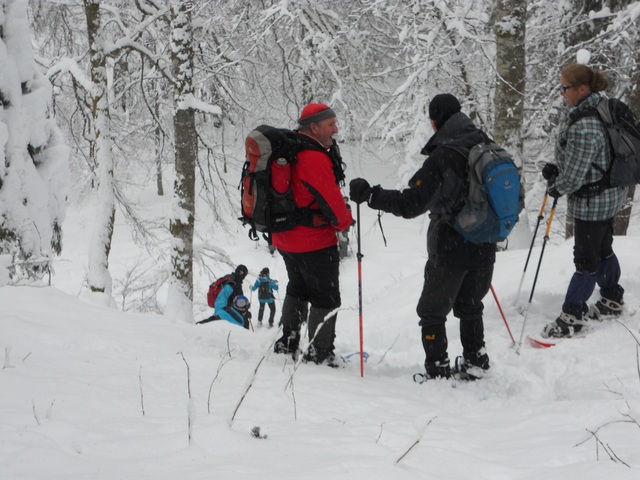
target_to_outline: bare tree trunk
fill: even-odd
[[[526,0],[497,0],[494,30],[496,39],[496,61],[497,83],[494,99],[495,114],[494,119],[494,139],[508,151],[513,153],[522,174],[524,160],[523,153],[524,96],[526,81],[525,42],[526,36]],[[522,200],[520,204],[520,210],[525,209],[525,175],[521,175],[520,195]],[[530,228],[526,216],[522,215],[519,228]]]
[[[164,195],[162,165],[164,146],[164,135],[159,122],[156,126],[154,133],[155,137],[156,172],[156,177],[157,193],[160,197]],[[157,90],[154,98],[155,104],[154,106],[156,119],[160,119],[159,96]]]
[[[195,113],[189,101],[193,94],[193,53],[191,13],[193,6],[191,1],[171,0],[172,26],[172,64],[175,83],[174,92],[175,165],[176,179],[174,185],[173,209],[170,228],[173,239],[171,251],[171,263],[172,267],[171,282],[166,314],[174,318],[188,322],[192,321],[193,279],[193,245],[195,214],[195,175],[197,152],[197,139],[195,129]]]
[[[634,56],[635,68],[632,73],[626,95],[626,99],[632,111],[640,118],[640,40],[638,36],[640,29],[637,25],[634,28],[635,32],[628,32],[635,45]],[[626,235],[627,233],[631,216],[635,194],[635,185],[628,188],[626,201],[624,207],[616,216],[614,220],[614,235]],[[630,2],[627,1],[621,1],[620,9]]]
[[[94,292],[101,292],[111,295],[111,287],[112,281],[108,268],[108,264],[115,219],[114,172],[111,148],[113,144],[108,98],[106,62],[100,12],[100,0],[83,0],[87,24],[87,32],[89,44],[91,76],[93,84],[93,89],[90,93],[92,109],[93,126],[96,143],[96,150],[98,202],[94,229],[89,250],[88,281],[89,288]]]
[[[525,0],[499,0],[496,9],[496,20],[495,24],[497,85],[494,100],[495,109],[494,132],[495,140],[522,160],[522,129],[524,114],[524,99],[526,68],[525,57],[525,40],[526,4]]]
[[[573,237],[574,235],[574,219],[568,212],[565,219],[565,239],[569,239]]]

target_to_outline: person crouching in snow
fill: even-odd
[[[225,285],[216,299],[214,307],[215,313],[221,320],[225,320],[233,324],[249,329],[249,323],[251,316],[250,307],[250,303],[246,296],[242,295],[233,296],[234,290],[234,286],[230,283]]]
[[[265,307],[265,305],[268,305],[270,312],[268,323],[270,328],[273,326],[276,309],[273,291],[279,289],[278,282],[270,278],[269,273],[270,273],[269,269],[265,267],[261,271],[251,290],[254,291],[258,290],[259,305],[258,319],[258,323],[262,324]]]

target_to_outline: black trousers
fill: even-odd
[[[276,309],[275,302],[269,302],[271,303],[264,302],[260,302],[259,304],[258,321],[262,322],[264,314],[265,306],[267,304],[270,310],[269,320],[269,324],[273,324],[276,311]]]
[[[293,253],[279,250],[284,259],[288,275],[288,282],[285,299],[283,304],[281,322],[283,326],[283,341],[291,348],[292,340],[296,349],[299,338],[299,331],[301,323],[306,315],[308,303],[310,306],[308,318],[308,329],[309,339],[314,348],[315,354],[318,358],[325,357],[332,353],[334,349],[336,314],[331,315],[332,311],[340,307],[341,303],[339,284],[339,251],[336,245],[329,248],[309,252]]]
[[[482,300],[490,289],[493,271],[493,264],[488,266],[464,268],[438,267],[432,261],[427,261],[425,268],[425,279],[422,293],[417,306],[417,311],[422,329],[422,340],[427,360],[441,360],[447,357],[447,340],[445,326],[447,315],[453,310],[454,315],[460,319],[460,335],[464,353],[468,355],[479,351],[484,345],[483,308]]]
[[[341,303],[339,280],[339,252],[337,246],[309,252],[293,253],[279,250],[284,260],[288,276],[288,282],[286,290],[286,294],[302,302],[308,302],[314,307],[324,309],[334,309],[340,307]]]

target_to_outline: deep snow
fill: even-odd
[[[93,206],[69,208],[65,228],[65,251],[57,264],[52,286],[0,287],[0,349],[5,355],[0,380],[0,478],[7,479],[293,479],[567,479],[638,479],[640,464],[640,377],[638,364],[640,268],[637,255],[639,231],[635,217],[630,237],[616,238],[614,247],[621,261],[628,313],[621,320],[633,334],[615,321],[604,322],[583,338],[567,340],[552,349],[538,350],[524,344],[517,355],[491,293],[485,300],[486,341],[493,367],[481,382],[453,384],[445,379],[418,385],[410,378],[424,363],[415,308],[422,285],[427,217],[407,221],[384,214],[382,221],[388,244],[385,248],[374,211],[361,208],[364,342],[369,358],[362,379],[356,355],[344,370],[301,364],[288,385],[295,365],[287,358],[270,352],[279,329],[256,326],[257,303],[253,306],[255,331],[247,331],[224,322],[187,326],[158,315],[125,313],[107,306],[109,302],[87,296],[82,289]],[[572,243],[553,236],[546,247],[525,333],[535,333],[558,314],[572,270]],[[515,296],[527,254],[527,248],[498,253],[493,285],[517,341],[541,249],[541,238],[534,249],[517,306]],[[284,288],[287,278],[281,258],[270,256],[264,243],[252,244],[242,232],[214,237],[231,259],[250,267],[245,292],[265,265]],[[357,260],[353,253],[341,266],[343,306],[338,316],[337,351],[348,354],[359,350]],[[116,279],[140,254],[122,220],[118,222],[110,266]],[[354,164],[351,169],[389,188],[398,184],[395,164],[370,158]],[[205,299],[207,277],[199,276],[195,321],[209,315]],[[451,359],[461,353],[456,318],[449,316],[448,328]],[[170,201],[150,198],[148,204],[161,211]],[[259,426],[261,439],[250,432]],[[278,318],[284,291],[278,297]]]

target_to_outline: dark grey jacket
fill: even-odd
[[[482,267],[495,263],[495,244],[476,244],[466,241],[451,226],[456,213],[461,209],[465,199],[467,171],[467,157],[455,147],[467,150],[488,138],[482,131],[478,129],[464,113],[459,112],[447,120],[441,129],[432,136],[421,153],[429,156],[409,182],[409,188],[402,190],[385,190],[378,186],[373,188],[369,206],[405,218],[413,218],[429,211],[431,220],[427,234],[427,248],[430,260],[438,266],[444,266],[464,268]]]

